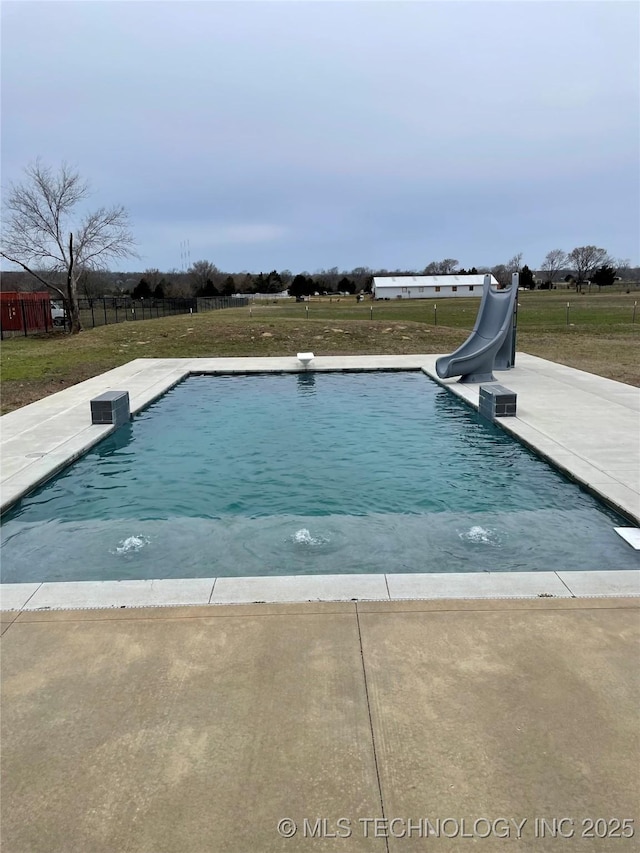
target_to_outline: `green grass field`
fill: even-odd
[[[459,298],[414,300],[374,301],[368,299],[358,304],[353,297],[331,298],[323,297],[314,299],[309,303],[278,302],[252,308],[254,316],[268,314],[290,319],[305,317],[305,305],[309,306],[309,317],[316,319],[366,319],[420,322],[432,325],[436,322],[441,325],[462,328],[472,328],[479,305],[479,298]],[[519,293],[518,326],[525,329],[538,327],[553,328],[567,325],[567,303],[569,303],[569,323],[593,326],[632,324],[634,302],[640,301],[640,293],[577,294],[572,291],[556,292],[534,291]],[[640,324],[640,308],[635,318]]]
[[[138,357],[283,356],[309,349],[319,355],[425,353],[448,353],[465,340],[474,323],[480,298],[356,302],[355,297],[327,297],[306,303],[257,301],[250,307],[132,322],[89,329],[74,338],[58,332],[47,336],[10,338],[1,343],[2,409],[4,413]],[[537,291],[519,293],[517,349],[640,387],[640,305],[633,323],[634,302],[640,301],[639,292],[578,294],[570,291]]]

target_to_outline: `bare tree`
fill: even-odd
[[[610,260],[609,256],[605,249],[599,248],[593,245],[574,248],[568,255],[568,260],[575,271],[576,275],[576,289],[582,289],[582,284],[589,280],[597,268],[609,264]]]
[[[453,274],[459,263],[458,260],[451,258],[446,258],[441,261],[436,262],[434,261],[428,264],[425,268],[423,274],[428,275],[446,275]]]
[[[192,297],[194,293],[193,285],[189,274],[174,268],[168,271],[164,276],[165,286],[165,295],[174,298],[185,298]]]
[[[515,273],[519,273],[522,269],[522,265],[523,253],[521,252],[515,255],[509,260],[505,266],[509,274]],[[510,278],[509,281],[510,284]]]
[[[78,304],[78,282],[83,272],[106,268],[107,261],[136,256],[133,237],[129,229],[128,214],[122,206],[101,207],[92,213],[79,214],[78,207],[89,195],[89,184],[65,163],[55,172],[38,159],[25,169],[26,178],[22,183],[10,185],[8,195],[4,205],[5,209],[1,256],[20,267],[44,285],[59,294],[68,306],[72,333],[81,332]],[[55,274],[64,275],[64,284],[55,284]]]
[[[492,267],[490,271],[498,283],[499,288],[503,289],[507,287],[511,284],[513,273],[519,273],[522,268],[523,253],[518,253],[511,258],[506,264],[500,264]],[[485,272],[484,268],[480,268],[478,272]]]
[[[218,268],[213,264],[206,260],[200,260],[194,262],[188,270],[188,273],[194,292],[204,292],[208,286],[214,286],[219,273]]]
[[[455,268],[458,266],[459,262],[457,259],[449,258],[445,258],[440,262],[441,274],[447,275],[455,273]]]
[[[561,269],[565,268],[568,261],[567,254],[564,250],[558,249],[554,249],[547,253],[541,265],[541,271],[546,275],[546,282],[553,283],[555,277]]]
[[[91,270],[85,267],[78,278],[77,284],[79,293],[85,298],[90,301],[100,297],[109,292],[113,280],[111,275],[108,271],[102,270]]]
[[[630,259],[619,258],[614,261],[612,266],[616,267],[618,275],[622,280],[626,280],[630,277],[631,269],[631,263]]]
[[[323,285],[323,289],[330,291],[334,291],[338,289],[338,283],[342,277],[339,272],[338,267],[335,266],[322,271]]]
[[[504,264],[500,264],[493,267],[490,272],[498,282],[498,287],[502,289],[506,288],[511,282],[511,270]]]

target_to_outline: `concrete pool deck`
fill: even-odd
[[[559,850],[628,853],[639,850],[640,745],[637,712],[640,705],[639,600],[630,598],[328,603],[3,613],[2,853],[115,853],[181,853],[319,850],[493,852],[505,846],[530,853],[554,853]],[[298,827],[292,839],[280,836],[277,825],[288,818]]]
[[[640,594],[640,571],[567,572],[560,566],[543,566],[539,572],[387,575],[342,575],[289,578],[217,578],[176,580],[9,584],[0,586],[1,609],[52,609],[68,607],[108,607],[305,600],[382,600],[453,597],[474,598]],[[636,523],[640,523],[640,389],[518,352],[515,369],[495,372],[497,380],[518,393],[518,417],[498,419],[499,425]],[[133,414],[140,411],[189,374],[305,372],[297,357],[276,358],[138,359],[11,413],[0,418],[1,502],[3,510],[75,459],[114,429],[91,424],[90,399],[108,390],[128,390]],[[421,370],[470,404],[478,407],[478,385],[464,385],[454,380],[440,381],[435,374],[435,355],[316,357],[308,371]]]
[[[0,836],[3,853],[169,853],[311,851],[497,851],[506,845],[528,853],[571,851],[630,853],[639,849],[640,745],[637,712],[640,702],[640,571],[566,572],[554,565],[547,572],[205,579],[52,584],[12,584],[0,589],[2,697]],[[2,500],[8,505],[110,432],[90,425],[89,399],[108,389],[129,390],[134,411],[142,408],[191,371],[296,370],[296,359],[137,360],[2,418]],[[519,392],[519,418],[509,420],[577,472],[601,479],[638,519],[637,463],[638,391],[583,375],[556,378],[555,419],[571,418],[578,400],[590,399],[601,414],[585,423],[583,415],[555,429],[544,399],[547,363],[519,354],[519,368],[497,378]],[[433,369],[434,355],[375,358],[316,359],[315,369]],[[274,598],[293,603],[232,604]],[[472,386],[454,388],[474,403]],[[600,455],[598,444],[618,452]]]

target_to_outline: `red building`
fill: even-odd
[[[49,292],[1,292],[0,297],[0,327],[2,332],[21,332],[25,334],[32,332],[46,332],[52,328],[51,302]]]

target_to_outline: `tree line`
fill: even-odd
[[[135,298],[198,297],[230,296],[236,293],[288,294],[298,297],[320,293],[352,293],[371,290],[373,277],[379,275],[439,275],[492,273],[501,286],[507,286],[514,272],[519,272],[521,287],[536,287],[536,277],[519,252],[505,263],[490,267],[460,268],[458,259],[450,258],[430,262],[422,269],[373,269],[361,266],[343,272],[334,267],[314,272],[301,271],[295,274],[288,270],[253,273],[245,271],[234,273],[221,271],[210,260],[198,260],[184,271],[148,269],[141,274],[112,273],[107,269],[112,262],[138,257],[127,211],[121,206],[104,207],[80,216],[77,209],[89,194],[89,185],[77,171],[64,164],[56,171],[37,160],[25,169],[25,178],[21,183],[11,184],[3,199],[2,242],[0,256],[21,269],[25,279],[54,292],[64,301],[70,316],[72,334],[81,331],[78,296],[130,295]],[[618,278],[640,277],[640,269],[631,270],[629,260],[613,260],[605,249],[588,245],[575,248],[569,252],[559,249],[549,250],[541,265],[539,287],[554,287],[559,278],[581,290],[587,281],[602,286],[611,285]]]
[[[105,292],[127,293],[134,298],[161,298],[183,296],[216,298],[236,294],[283,294],[298,297],[320,294],[352,294],[371,291],[374,276],[493,274],[500,286],[508,286],[514,272],[520,273],[520,286],[529,289],[550,289],[562,281],[578,290],[590,282],[601,287],[612,285],[617,278],[640,278],[640,270],[632,270],[627,260],[615,261],[604,250],[591,245],[577,248],[568,253],[558,249],[549,252],[535,274],[527,264],[523,264],[523,254],[519,253],[502,265],[463,268],[455,258],[431,262],[422,269],[374,269],[362,266],[340,271],[337,267],[293,274],[289,269],[252,274],[248,272],[232,273],[219,270],[211,261],[197,260],[188,270],[181,272],[174,270],[164,273],[157,269],[147,269],[141,274],[124,276],[116,273],[83,282],[85,296],[101,295]]]

